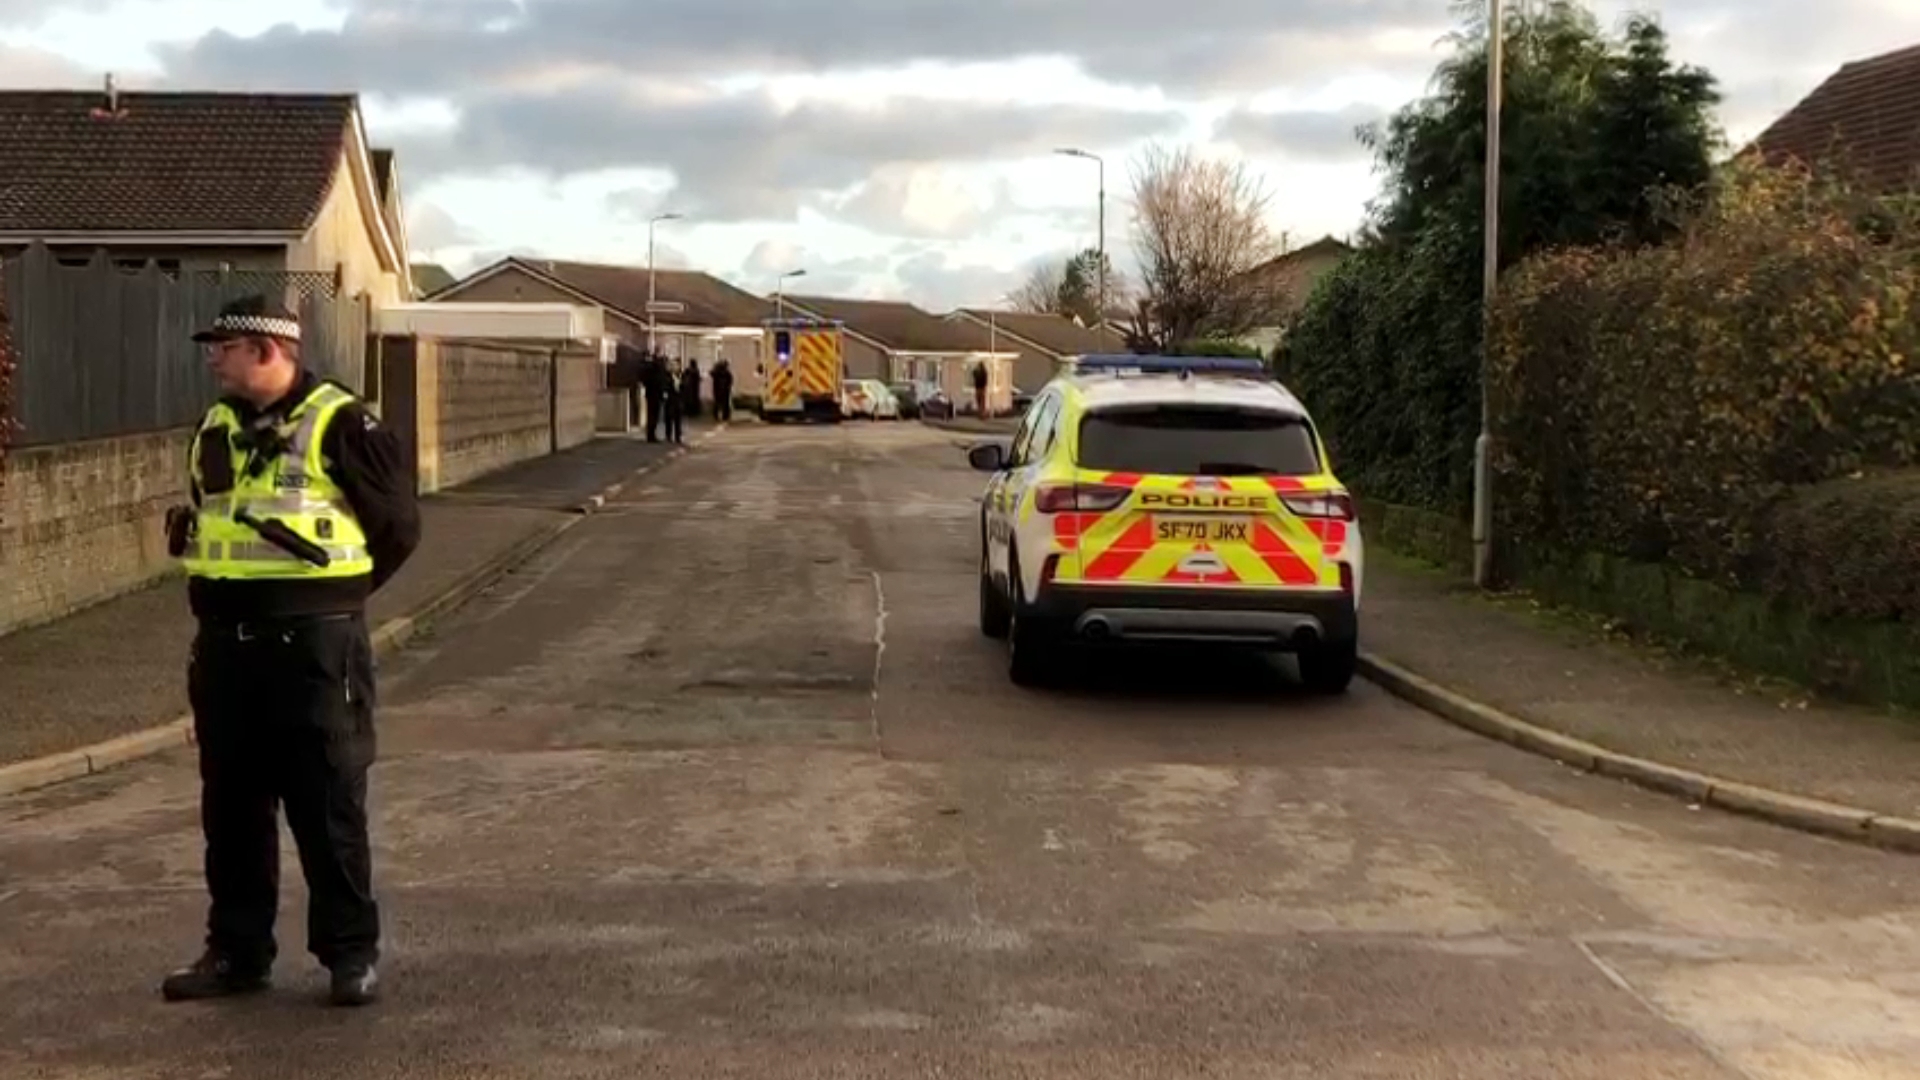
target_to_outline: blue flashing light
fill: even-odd
[[[1073,371],[1078,374],[1115,373],[1159,373],[1228,374],[1264,376],[1268,373],[1260,360],[1246,357],[1141,355],[1129,354],[1091,354],[1077,357],[1073,362]]]
[[[788,316],[777,318],[764,318],[760,321],[764,327],[771,329],[837,329],[844,328],[844,321],[837,319],[826,319],[801,316]]]

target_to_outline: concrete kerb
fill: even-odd
[[[1358,673],[1394,695],[1461,727],[1591,773],[1618,779],[1705,805],[1808,832],[1920,854],[1920,822],[1733,781],[1623,754],[1544,728],[1475,701],[1378,656],[1362,654]]]
[[[418,633],[421,627],[461,606],[536,555],[624,490],[627,485],[687,453],[684,445],[633,472],[576,507],[574,515],[539,530],[466,575],[410,613],[386,621],[370,635],[376,657],[389,655]],[[109,768],[194,744],[190,713],[163,724],[81,748],[0,766],[0,798],[103,772]],[[702,444],[725,428],[724,424],[699,435],[691,445]]]

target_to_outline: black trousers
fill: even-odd
[[[657,441],[662,414],[666,411],[665,395],[647,394],[646,399],[646,437],[649,442]]]
[[[731,419],[733,412],[730,390],[724,394],[716,388],[714,402],[714,417],[716,421],[727,421]]]
[[[326,966],[378,959],[379,913],[372,891],[366,799],[368,771],[376,755],[374,661],[363,615],[277,621],[255,625],[201,624],[188,677],[200,758],[206,878],[211,901],[207,944],[240,964],[264,970],[274,961],[280,850],[276,808],[283,805],[308,886],[307,948]]]
[[[670,405],[666,409],[665,422],[667,431],[666,436],[668,441],[677,443],[682,441],[683,433],[683,410]]]

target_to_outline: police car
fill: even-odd
[[[1045,681],[1065,643],[1212,642],[1293,652],[1307,687],[1331,694],[1345,691],[1356,666],[1363,549],[1354,503],[1330,467],[1322,442],[1304,406],[1251,359],[1129,356],[1083,356],[1037,395],[1010,445],[989,442],[969,449],[970,465],[990,474],[980,519],[979,622],[983,634],[1008,641],[1010,677],[1023,686]]]

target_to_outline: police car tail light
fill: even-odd
[[[1356,515],[1351,497],[1343,492],[1322,494],[1285,496],[1283,502],[1295,516],[1353,521]]]
[[[1131,489],[1114,485],[1057,483],[1041,485],[1036,491],[1035,508],[1043,513],[1086,512],[1104,512],[1112,510],[1124,503],[1131,493]]]

